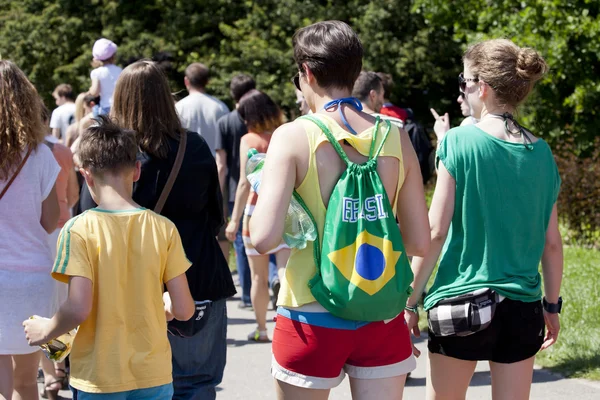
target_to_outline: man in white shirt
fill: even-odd
[[[52,135],[60,140],[64,140],[67,129],[74,121],[75,107],[73,90],[71,86],[67,84],[59,84],[52,94],[56,102],[57,108],[52,113],[50,124],[50,128],[52,129]]]
[[[214,157],[220,138],[217,121],[223,116],[227,114],[229,110],[225,104],[219,100],[205,93],[210,74],[208,67],[200,63],[193,63],[186,68],[184,82],[189,95],[178,102],[176,107],[184,128],[190,131],[200,134],[206,141]]]

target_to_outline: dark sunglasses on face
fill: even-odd
[[[463,73],[461,72],[458,77],[459,87],[460,92],[463,93],[465,92],[466,88],[467,82],[479,82],[479,78],[465,78]]]
[[[298,72],[292,79],[293,84],[294,84],[297,89],[297,90],[301,91],[300,84],[300,77]]]

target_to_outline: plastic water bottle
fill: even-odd
[[[266,154],[258,152],[255,148],[248,149],[248,160],[246,166],[246,174],[247,178],[250,183],[253,190],[258,194],[262,173],[262,169],[264,165],[264,161]]]
[[[316,239],[317,235],[316,227],[308,214],[296,199],[292,197],[285,220],[284,233],[283,238],[287,245],[294,248],[301,249],[306,248],[308,241],[313,241]]]
[[[292,197],[285,220],[284,232],[283,239],[289,247],[300,249],[304,249],[307,245],[307,241],[314,241],[317,235],[316,228],[311,218],[296,199]],[[259,153],[255,148],[248,150],[248,161],[246,165],[246,175],[254,191],[258,194],[262,175],[262,169],[264,165],[264,160],[266,156],[264,153]]]

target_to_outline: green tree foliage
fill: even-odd
[[[599,57],[600,3],[594,0],[471,1],[451,2],[442,0],[272,0],[4,0],[0,3],[0,55],[20,65],[50,105],[52,89],[60,82],[69,82],[80,92],[88,89],[92,45],[97,38],[105,36],[119,44],[118,63],[125,65],[136,59],[155,56],[159,52],[169,52],[172,69],[168,70],[174,92],[182,89],[182,73],[189,62],[200,61],[212,66],[213,78],[208,90],[230,103],[227,84],[234,73],[245,72],[255,76],[261,89],[273,96],[292,117],[296,109],[293,87],[289,80],[296,70],[292,57],[291,37],[298,28],[323,19],[339,19],[350,23],[359,34],[365,47],[365,68],[392,73],[397,85],[391,99],[400,106],[412,107],[424,124],[433,123],[427,109],[448,110],[456,120],[461,117],[456,103],[457,91],[456,75],[461,71],[461,55],[468,44],[485,38],[508,37],[520,45],[533,47],[541,51],[552,69],[520,113],[525,125],[551,141],[565,133],[575,138],[580,150],[595,136],[596,105],[600,99]]]
[[[199,61],[210,65],[213,76],[208,90],[230,104],[228,85],[233,74],[244,72],[254,76],[260,88],[270,94],[292,119],[297,113],[293,86],[289,79],[297,72],[292,57],[292,36],[297,29],[320,20],[337,19],[348,22],[360,35],[365,49],[364,68],[391,73],[396,83],[391,100],[400,106],[411,107],[426,126],[434,124],[428,110],[449,111],[456,124],[461,116],[455,100],[458,94],[456,76],[462,69],[461,56],[469,44],[488,38],[507,37],[522,46],[531,46],[542,53],[550,65],[550,71],[520,111],[519,119],[536,133],[549,141],[558,152],[565,183],[564,188],[580,187],[581,174],[571,173],[584,167],[596,170],[597,152],[593,151],[597,114],[596,105],[600,103],[600,3],[596,0],[464,0],[460,2],[441,0],[233,0],[1,0],[0,5],[0,56],[15,62],[26,72],[48,104],[52,105],[51,92],[61,82],[71,83],[78,92],[88,90],[92,44],[100,37],[107,37],[119,44],[118,63],[124,66],[137,59],[169,55],[164,65],[174,93],[183,90],[183,71],[189,63]],[[585,206],[583,202],[578,214],[567,218],[574,227],[593,225],[589,229],[597,231],[597,209]],[[576,163],[579,158],[568,155],[587,156],[590,162]],[[597,181],[587,179],[588,183],[597,190]],[[563,137],[570,137],[568,145],[564,145]]]
[[[136,59],[151,57],[159,52],[171,53],[174,70],[170,76],[174,92],[182,89],[182,72],[190,62],[199,61],[209,64],[213,72],[210,91],[228,101],[228,81],[234,73],[245,72],[256,77],[260,87],[271,95],[291,114],[296,111],[294,93],[290,80],[295,72],[291,48],[292,35],[300,27],[325,19],[339,19],[350,23],[359,33],[365,44],[365,68],[391,72],[398,84],[392,99],[397,103],[414,108],[423,115],[427,115],[429,104],[446,107],[453,105],[456,93],[455,76],[459,70],[460,44],[444,31],[427,27],[422,16],[411,14],[412,1],[375,0],[368,3],[359,0],[341,1],[264,0],[260,1],[209,0],[130,0],[126,1],[108,0],[5,0],[5,5],[0,6],[0,52],[4,58],[12,59],[24,69],[49,104],[53,88],[60,82],[70,82],[79,92],[88,89],[92,44],[101,36],[107,37],[119,44],[118,63],[125,65]]]
[[[575,138],[580,152],[590,153],[593,141],[597,134],[597,113],[596,106],[600,101],[600,42],[598,38],[600,31],[600,3],[596,0],[543,0],[517,1],[513,0],[448,2],[443,0],[416,0],[412,11],[424,16],[426,25],[451,32],[453,39],[465,44],[485,39],[502,37],[509,38],[519,45],[533,47],[542,53],[550,67],[550,72],[538,86],[536,91],[523,108],[522,115],[526,125],[530,125],[535,131],[555,144],[559,136],[567,134]]]

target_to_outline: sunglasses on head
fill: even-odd
[[[300,84],[300,77],[298,72],[292,79],[293,84],[294,84],[297,89],[297,90],[301,91]]]
[[[466,88],[467,82],[479,82],[479,78],[465,78],[463,73],[461,72],[458,77],[459,87],[460,92],[463,93],[465,92]]]

